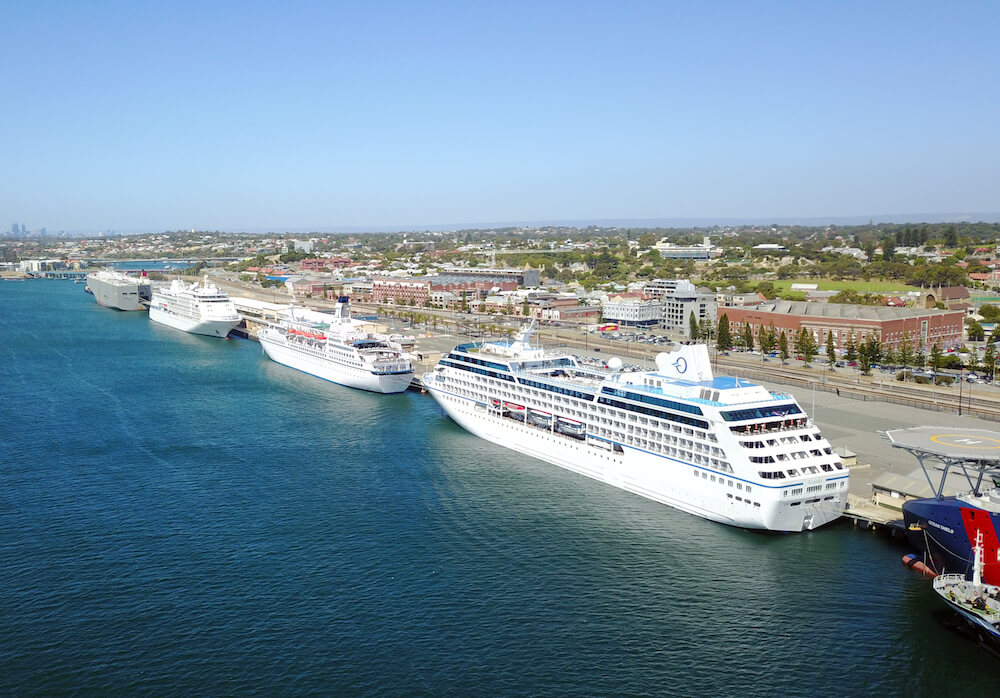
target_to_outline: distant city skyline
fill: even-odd
[[[0,131],[6,165],[0,173],[0,221],[23,222],[32,230],[156,232],[191,228],[232,232],[364,232],[617,221],[689,221],[678,226],[780,222],[1000,220],[1000,199],[1000,145],[995,126],[1000,97],[993,88],[1000,52],[993,36],[1000,14],[997,3],[809,3],[517,2],[500,5],[259,3],[243,2],[97,5],[45,0],[5,7],[5,60],[0,68],[6,92],[19,106],[0,111]]]
[[[1000,213],[956,213],[952,214],[895,214],[880,216],[846,216],[826,218],[770,218],[748,219],[673,218],[580,220],[518,221],[501,221],[489,223],[455,223],[431,225],[396,226],[351,226],[341,227],[323,226],[299,228],[258,228],[238,230],[224,230],[213,228],[172,228],[160,230],[48,230],[48,236],[60,235],[77,237],[83,235],[154,235],[159,233],[196,231],[256,235],[270,233],[295,235],[314,234],[335,234],[444,232],[460,230],[494,230],[504,228],[534,228],[551,227],[584,228],[592,226],[611,228],[700,228],[777,225],[786,226],[823,227],[828,225],[849,226],[889,224],[976,223],[1000,223]],[[21,235],[46,234],[46,227],[25,230]],[[0,232],[0,236],[11,234],[13,226],[10,230]]]
[[[90,234],[112,236],[196,231],[229,234],[337,234],[442,232],[462,230],[489,230],[516,227],[524,228],[549,227],[585,228],[591,226],[629,228],[699,228],[778,225],[807,227],[876,225],[885,224],[1000,223],[1000,213],[972,213],[968,214],[895,214],[879,216],[853,216],[818,218],[805,218],[715,219],[707,218],[616,219],[481,222],[401,226],[367,226],[234,229],[230,230],[202,228],[173,228],[158,230],[116,230],[112,229],[94,230],[54,230],[43,227],[23,231],[19,235],[78,236]],[[0,236],[12,233],[12,229],[0,232]]]

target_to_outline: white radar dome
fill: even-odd
[[[617,371],[621,370],[623,364],[622,360],[618,357],[612,357],[608,362],[608,367],[612,370]]]

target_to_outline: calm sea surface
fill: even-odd
[[[329,384],[266,360],[255,342],[198,337],[150,323],[146,315],[102,309],[76,284],[64,281],[0,282],[0,693],[351,695],[645,695],[736,696],[995,695],[999,661],[944,625],[949,616],[926,582],[899,563],[904,549],[844,525],[804,535],[766,536],[709,523],[479,440],[450,423],[427,395],[377,396]]]

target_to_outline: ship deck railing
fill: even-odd
[[[746,437],[784,432],[793,431],[809,428],[811,425],[807,418],[796,418],[806,420],[800,425],[795,425],[783,426],[779,425],[771,426],[765,426],[761,423],[747,424],[730,426],[731,432],[737,436],[741,436]],[[747,427],[751,427],[750,431],[745,430]],[[760,425],[762,428],[755,428]]]
[[[965,609],[976,614],[988,622],[995,625],[1000,624],[1000,601],[984,589],[979,596],[985,602],[985,608],[978,608],[972,604],[973,598],[967,592],[965,586],[972,583],[962,574],[951,573],[937,576],[933,582],[933,587],[936,591],[945,592],[953,602],[959,604]],[[1000,592],[1000,588],[987,585],[994,589],[993,594]]]

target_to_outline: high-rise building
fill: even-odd
[[[717,307],[715,294],[707,290],[700,290],[688,280],[672,280],[656,279],[649,282],[643,289],[645,296],[660,300],[663,308],[662,328],[689,337],[690,333],[690,318],[692,314],[698,323],[708,318],[714,325]]]

